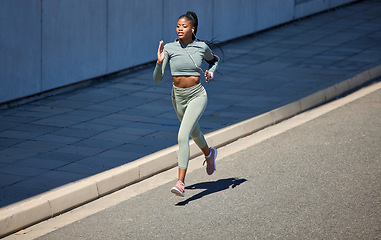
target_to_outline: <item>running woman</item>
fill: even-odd
[[[176,195],[184,197],[185,189],[185,177],[188,166],[190,153],[189,144],[189,138],[191,137],[204,154],[205,158],[204,164],[207,163],[206,171],[208,175],[212,175],[216,169],[216,164],[217,150],[209,147],[199,126],[198,122],[202,115],[207,105],[207,93],[200,81],[200,77],[202,72],[207,83],[212,78],[220,59],[214,54],[206,43],[197,39],[198,18],[194,12],[189,12],[180,16],[177,22],[176,32],[178,37],[175,41],[164,45],[163,41],[160,41],[157,54],[157,62],[153,74],[153,78],[155,82],[161,82],[166,67],[169,61],[173,81],[172,96],[173,106],[181,123],[178,134],[179,155],[178,158],[178,180],[175,186],[170,191]],[[203,58],[209,65],[209,69],[203,72],[201,65]]]

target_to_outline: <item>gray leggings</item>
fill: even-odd
[[[179,155],[178,162],[178,166],[183,169],[187,169],[189,160],[190,153],[189,144],[189,138],[191,137],[198,146],[201,149],[207,146],[207,144],[198,124],[198,122],[202,115],[206,107],[207,103],[207,94],[204,88],[201,84],[199,84],[189,88],[179,88],[173,85],[172,94],[172,102],[177,115],[181,123],[178,134]]]

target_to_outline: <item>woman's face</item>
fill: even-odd
[[[184,43],[192,42],[192,32],[193,26],[191,21],[185,18],[180,18],[177,23],[176,31],[177,33],[178,38]]]

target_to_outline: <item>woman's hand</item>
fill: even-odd
[[[157,61],[158,63],[162,63],[164,59],[165,55],[164,48],[164,42],[161,40],[159,44],[157,55],[158,60]]]
[[[207,82],[211,79],[213,78],[213,73],[212,73],[207,70],[205,72],[205,81]]]

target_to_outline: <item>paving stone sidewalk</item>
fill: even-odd
[[[118,75],[113,79],[84,88],[47,98],[9,109],[0,110],[0,208],[74,181],[111,169],[167,147],[177,144],[177,133],[179,122],[172,107],[170,94],[172,84],[168,69],[162,84],[157,84],[152,80],[153,64],[141,70]],[[223,45],[224,57],[214,80],[204,85],[207,89],[209,100],[208,106],[200,122],[203,132],[208,133],[252,117],[297,100],[342,81],[371,68],[381,64],[381,2],[377,0],[368,0],[352,4],[244,38],[232,41]],[[217,50],[217,55],[223,55]]]

